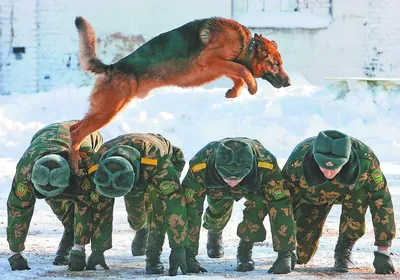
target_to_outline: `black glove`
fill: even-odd
[[[86,264],[86,257],[84,248],[82,251],[72,249],[70,252],[69,260],[68,265],[68,269],[72,271],[81,271],[85,268]]]
[[[109,270],[109,268],[106,263],[105,260],[104,255],[104,251],[93,251],[89,257],[87,262],[86,269],[89,270],[96,270],[96,265],[101,265],[105,270]]]
[[[26,259],[19,253],[17,253],[10,257],[8,260],[11,267],[12,271],[17,270],[28,270],[32,269],[28,266],[28,263]]]
[[[290,252],[279,252],[278,255],[278,257],[271,268],[268,271],[268,273],[281,274],[286,274],[291,272],[292,257],[292,253]]]
[[[378,274],[391,274],[395,272],[395,269],[392,262],[390,257],[390,253],[388,252],[374,251],[374,255],[375,257],[373,263],[373,265],[375,269],[375,273]]]
[[[192,257],[188,257],[186,258],[187,266],[187,272],[192,273],[208,272],[196,259],[193,255]]]
[[[169,269],[169,276],[176,276],[179,268],[181,269],[183,275],[186,275],[187,273],[186,253],[186,249],[184,248],[175,248],[171,250],[171,253],[169,257],[170,268]]]

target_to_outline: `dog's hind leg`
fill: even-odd
[[[79,174],[78,161],[79,163],[79,149],[81,144],[87,136],[96,131],[100,129],[110,122],[113,118],[123,108],[119,106],[119,109],[114,109],[113,104],[108,104],[112,110],[106,109],[101,110],[91,111],[81,120],[81,125],[71,132],[70,136],[71,138],[71,144],[70,161],[71,167],[75,170],[76,174]]]
[[[97,82],[90,99],[91,106],[85,117],[80,121],[80,125],[73,130],[70,135],[71,141],[70,160],[70,164],[77,174],[79,174],[78,161],[79,163],[79,147],[86,137],[105,126],[107,124],[129,103],[133,96],[129,90],[129,82],[120,81],[119,79],[116,79],[112,82]]]
[[[81,121],[80,121],[76,123],[72,125],[71,125],[69,129],[70,133],[74,131],[75,129],[81,125]]]
[[[243,79],[239,79],[235,77],[229,76],[228,76],[234,83],[234,87],[228,90],[225,95],[226,98],[235,98],[239,96],[240,95],[243,88],[245,84],[244,80]]]

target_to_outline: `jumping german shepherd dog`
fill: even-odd
[[[216,17],[192,21],[180,27],[162,34],[152,39],[137,49],[129,55],[113,64],[107,65],[100,61],[96,54],[96,35],[91,25],[82,17],[77,17],[75,23],[80,39],[80,61],[82,68],[86,71],[97,74],[97,79],[91,93],[89,110],[83,119],[71,127],[71,154],[70,163],[72,168],[78,173],[79,147],[85,137],[105,126],[134,98],[145,98],[152,89],[164,86],[194,87],[199,86],[224,76],[230,78],[235,85],[225,93],[227,98],[233,98],[238,97],[246,83],[250,94],[255,94],[257,90],[257,84],[255,78],[263,78],[277,88],[290,86],[289,78],[282,68],[282,60],[277,48],[276,42],[268,40],[261,35],[255,34],[253,39],[249,30],[234,20]]]

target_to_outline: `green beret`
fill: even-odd
[[[216,169],[222,178],[226,180],[238,180],[243,179],[247,175],[248,175],[253,167],[254,161],[254,157],[252,149],[249,144],[248,144],[242,140],[233,138],[233,139],[222,140],[219,145],[215,152],[215,165]]]
[[[70,174],[70,168],[68,162],[64,158],[59,155],[55,154],[51,154],[43,157],[39,159],[35,162],[33,167],[32,172],[31,180],[33,184],[36,191],[42,195],[46,197],[50,197],[55,196],[61,193],[69,186]]]
[[[123,145],[113,147],[102,156],[98,164],[98,169],[97,169],[93,180],[99,193],[107,197],[113,198],[126,195],[133,187],[139,172],[141,154],[138,150],[132,147]]]
[[[351,138],[348,136],[338,131],[334,130],[327,130],[319,133],[314,143],[313,148],[313,155],[315,160],[320,167],[331,170],[337,169],[341,167],[347,163],[349,159],[351,151]]]

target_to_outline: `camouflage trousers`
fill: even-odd
[[[237,228],[237,235],[242,239],[249,242],[260,242],[266,240],[266,230],[263,222],[268,212],[267,201],[264,195],[245,195],[246,200],[244,204],[245,207],[243,211],[243,220],[239,224]],[[203,227],[210,231],[222,231],[230,219],[232,214],[233,207],[235,200],[233,199],[217,199],[207,196],[208,206],[204,218]]]
[[[124,196],[125,206],[128,215],[127,217],[129,225],[134,231],[140,230],[147,224],[148,218],[147,219],[148,214],[147,210],[148,204],[148,193],[143,191],[141,192],[130,192]]]
[[[73,232],[74,212],[74,206],[72,200],[65,200],[45,199],[46,203],[50,206],[53,212],[62,223],[64,227],[64,229],[70,232]],[[22,225],[25,230],[24,234],[19,235],[12,232],[7,227],[7,239],[9,243],[9,249],[15,252],[22,252],[25,248],[24,244],[26,237],[28,233],[30,220],[31,217],[29,217],[28,220],[23,221],[22,219],[18,221],[23,222]],[[8,219],[10,220],[12,217],[9,215]]]
[[[171,248],[181,247],[188,244],[187,229],[187,223],[186,219],[181,221],[179,217],[186,217],[186,207],[184,207],[184,196],[180,194],[176,193],[166,196],[158,191],[152,186],[148,186],[145,192],[131,192],[124,196],[125,204],[128,216],[128,223],[133,230],[138,231],[147,225],[151,234],[160,235],[165,236],[166,232],[168,235],[169,243]]]
[[[46,198],[45,200],[46,202],[51,208],[53,212],[62,223],[66,231],[73,232],[74,222],[74,200],[70,199],[56,199]]]
[[[102,196],[99,196],[97,192],[92,191],[91,195],[78,195],[76,199],[75,210],[74,244],[85,245],[91,243],[92,251],[104,251],[112,248],[112,237],[113,215],[114,199],[106,198]]]
[[[355,242],[365,234],[365,215],[368,208],[368,200],[366,191],[362,188],[361,189],[338,199],[334,203],[318,205],[307,204],[306,202],[300,203],[296,206],[294,206],[294,214],[296,225],[297,248],[298,264],[306,264],[314,255],[318,248],[319,240],[321,236],[326,219],[334,204],[342,204],[342,210],[340,218],[339,238],[346,240],[350,240]]]

